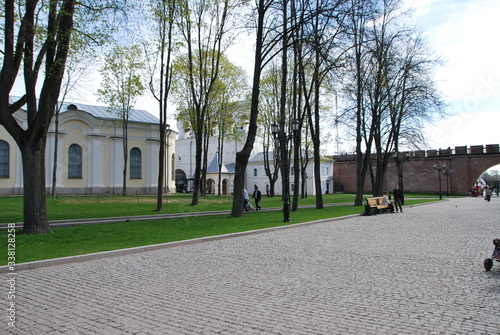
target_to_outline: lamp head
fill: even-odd
[[[279,128],[277,124],[276,123],[272,123],[271,126],[271,131],[274,137],[276,137],[276,136],[278,133]]]

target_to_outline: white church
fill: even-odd
[[[59,118],[58,144],[56,149],[55,117],[47,135],[46,160],[46,186],[49,193],[55,186],[57,194],[91,195],[112,194],[121,194],[124,162],[122,142],[123,136],[119,118],[106,107],[88,105],[77,103],[68,103],[61,111]],[[156,194],[158,181],[159,139],[158,119],[145,110],[134,110],[130,116],[128,132],[127,194]],[[167,193],[184,192],[192,192],[195,164],[195,141],[189,132],[180,127],[178,132],[170,130],[167,141],[165,164],[164,188]],[[23,184],[21,154],[15,142],[2,125],[0,125],[0,195],[19,195],[23,193]],[[246,138],[247,129],[243,126],[238,140],[228,141],[224,144],[222,169],[221,174],[221,194],[230,195],[233,191],[236,152],[241,149]],[[264,195],[269,188],[269,180],[265,173],[262,142],[257,139],[246,170],[245,187],[251,191],[256,184]],[[206,188],[212,194],[217,194],[219,179],[217,159],[218,153],[216,137],[210,139],[208,151],[207,183]],[[322,193],[329,193],[333,192],[333,161],[323,159],[321,166]],[[316,195],[312,160],[307,169],[307,195]],[[21,125],[27,126],[26,113],[21,109],[13,115]],[[55,150],[57,150],[56,185],[52,185],[52,177]],[[282,190],[281,178],[275,183],[275,194],[280,195]],[[293,175],[290,180],[293,184]]]
[[[195,169],[194,161],[195,145],[194,136],[187,130],[183,130],[180,121],[177,126],[179,130],[176,142],[176,180],[178,192],[191,192],[193,187],[192,179]],[[226,141],[223,146],[221,174],[220,179],[222,195],[232,194],[234,179],[236,153],[243,148],[248,130],[244,124],[240,129],[240,134],[236,140]],[[253,191],[254,186],[258,186],[264,196],[270,190],[270,183],[264,168],[264,162],[263,143],[261,138],[257,137],[245,172],[245,187],[249,192]],[[207,154],[207,183],[206,188],[210,194],[217,194],[219,182],[218,152],[217,137],[210,137]],[[322,193],[333,193],[333,161],[326,159],[321,162]],[[308,195],[316,195],[314,176],[314,167],[312,159],[307,168],[306,174],[307,178],[306,191]],[[282,195],[282,187],[281,176],[275,184],[275,195]],[[293,160],[290,170],[290,190],[293,190]]]

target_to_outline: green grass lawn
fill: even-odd
[[[59,196],[55,198],[47,197],[47,208],[49,220],[75,219],[109,217],[163,214],[168,213],[185,213],[210,211],[231,210],[232,196],[214,196],[200,197],[198,206],[191,206],[191,195],[169,195],[164,197],[163,213],[156,213],[156,196]],[[2,196],[0,200],[0,223],[23,222],[22,196]],[[343,203],[354,204],[355,194],[328,194],[323,196],[324,204]],[[268,197],[264,196],[260,204],[263,208],[282,207],[281,197]],[[299,199],[299,205],[315,205],[315,196]],[[437,198],[437,195],[413,194],[407,194],[405,198]]]
[[[232,206],[232,196],[214,196],[200,197],[198,206],[191,206],[191,194],[184,195],[169,195],[164,197],[163,213],[154,212],[156,205],[156,196],[60,196],[56,198],[47,197],[47,209],[49,220],[74,219],[110,217],[148,215],[171,213],[185,213],[210,211],[231,210]],[[9,196],[0,198],[0,223],[23,222],[22,196]],[[354,194],[331,194],[323,196],[324,204],[337,203],[354,203]],[[281,197],[268,197],[264,196],[260,204],[263,208],[282,207]],[[299,205],[315,205],[315,196],[299,199]]]
[[[26,235],[18,233],[16,237],[16,263],[20,263],[111,250],[183,240],[279,226],[362,213],[365,208],[352,206],[354,195],[326,195],[324,203],[346,203],[346,205],[329,207],[319,210],[312,208],[303,208],[291,213],[292,222],[284,224],[282,210],[246,213],[243,218],[232,218],[226,215],[165,219],[150,221],[133,221],[120,223],[100,224],[58,228],[53,228],[53,233],[44,235]],[[94,197],[63,197],[55,201],[51,199],[48,203],[49,217],[62,219],[153,214],[154,202],[144,197],[103,197],[99,200]],[[200,206],[189,206],[190,197],[174,196],[164,205],[167,213],[192,212],[200,212],[214,210],[229,210],[231,206],[231,197],[209,197],[200,199]],[[17,217],[9,211],[19,211],[23,201],[18,197],[0,197],[0,206],[2,210],[2,216]],[[264,198],[262,205],[268,207],[281,207],[282,203],[278,196],[277,198]],[[0,231],[2,255],[7,255],[7,231]],[[314,204],[315,197],[300,200],[300,205]],[[430,201],[425,199],[407,200],[407,205]],[[0,265],[7,265],[7,256],[0,258]],[[6,220],[12,222],[22,220]]]

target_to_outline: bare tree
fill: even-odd
[[[175,47],[174,33],[176,16],[178,15],[178,5],[176,0],[164,0],[160,2],[153,0],[149,2],[149,11],[152,15],[154,23],[154,31],[152,39],[155,43],[155,49],[150,54],[150,41],[146,42],[145,50],[149,71],[149,88],[158,104],[160,120],[159,125],[160,141],[157,198],[156,208],[155,211],[160,212],[163,210],[163,193],[168,191],[164,189],[166,172],[165,162],[170,158],[166,156],[166,147],[169,143],[169,138],[167,138],[168,112],[168,104],[172,80],[172,64]]]
[[[300,53],[298,58],[301,89],[304,101],[305,119],[308,125],[313,148],[314,169],[316,196],[316,208],[321,209],[323,205],[321,174],[321,126],[320,121],[322,117],[321,112],[322,95],[325,95],[325,88],[329,85],[328,81],[333,77],[335,69],[340,66],[339,61],[343,55],[342,50],[339,46],[343,32],[345,15],[344,1],[310,1],[303,10],[317,13],[308,20],[304,22],[305,30],[301,35],[305,37],[306,43],[296,50]],[[311,73],[310,77],[305,75]]]
[[[138,45],[133,45],[130,47],[126,47],[115,45],[112,51],[107,54],[104,67],[100,71],[103,78],[101,85],[102,89],[97,90],[101,100],[108,104],[113,112],[120,117],[120,121],[122,130],[123,156],[124,157],[122,194],[127,195],[127,174],[128,152],[128,127],[129,119],[138,97],[143,94],[145,89],[142,83],[142,70],[144,67],[142,51]]]
[[[439,93],[435,89],[432,73],[433,69],[438,63],[432,56],[414,29],[403,24],[404,13],[400,11],[401,0],[384,0],[372,4],[371,10],[364,15],[366,7],[355,5],[350,15],[353,25],[349,26],[354,42],[353,51],[356,81],[355,90],[347,90],[355,99],[355,107],[358,173],[357,178],[357,191],[355,205],[361,205],[366,173],[370,174],[374,196],[383,194],[385,185],[385,173],[390,159],[394,157],[398,170],[402,169],[398,153],[401,144],[411,142],[418,146],[422,142],[421,125],[430,120],[435,113],[440,111],[442,104]],[[399,182],[403,183],[400,175]]]
[[[361,206],[363,201],[363,195],[364,185],[368,168],[373,138],[364,136],[366,134],[365,109],[365,102],[364,100],[365,88],[364,82],[366,74],[365,65],[365,58],[367,57],[366,44],[368,42],[367,29],[367,24],[373,16],[375,12],[374,2],[378,0],[350,0],[348,4],[348,20],[346,26],[346,31],[350,44],[352,71],[346,68],[346,76],[348,81],[354,83],[345,85],[344,90],[350,98],[354,100],[354,114],[356,145],[356,195],[354,205]]]

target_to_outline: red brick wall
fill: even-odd
[[[471,188],[482,173],[486,170],[500,163],[500,154],[478,154],[437,156],[438,153],[431,152],[436,156],[426,157],[417,157],[412,154],[410,159],[403,162],[403,168],[404,192],[431,193],[439,193],[439,176],[437,171],[433,167],[434,163],[440,166],[445,163],[447,169],[451,169],[454,173],[448,178],[450,194],[459,195],[467,195]],[[351,156],[342,156],[334,162],[334,178],[337,188],[343,183],[345,192],[356,192],[356,164],[355,157]],[[391,192],[397,182],[397,173],[395,161],[391,161],[388,166],[385,178],[385,189]],[[365,184],[365,193],[371,193],[371,182],[368,174]],[[441,174],[441,186],[443,194],[446,194],[446,177]],[[335,191],[341,191],[337,189]]]

